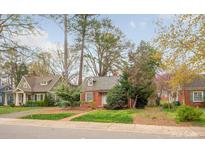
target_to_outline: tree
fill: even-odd
[[[76,106],[80,104],[80,91],[79,87],[74,87],[63,84],[62,84],[58,86],[56,90],[56,94],[60,99],[60,101],[58,103],[59,106],[66,107],[70,106],[71,107]]]
[[[63,65],[64,70],[63,75],[65,82],[66,84],[68,81],[68,70],[69,66],[67,65],[71,62],[68,62],[69,57],[70,55],[68,49],[68,35],[70,27],[69,16],[68,14],[65,14],[61,15],[44,15],[44,17],[51,19],[53,21],[63,30],[64,34],[64,53],[63,60],[64,58]]]
[[[30,15],[17,15],[11,14],[7,15],[5,14],[1,14],[0,17],[0,52],[6,52],[11,49],[16,50],[20,48],[25,50],[27,47],[20,45],[19,44],[16,40],[16,39],[18,36],[29,35],[37,32],[37,23],[35,23],[32,19]]]
[[[9,77],[11,82],[11,86],[14,87],[16,86],[23,74],[24,75],[27,71],[27,69],[26,62],[30,60],[32,56],[33,53],[28,46],[23,45],[18,41],[18,37],[21,36],[25,36],[38,33],[37,27],[38,25],[33,19],[31,15],[16,15],[12,14],[8,15],[2,15],[4,14],[0,15],[0,55],[1,61],[0,65],[1,73],[9,74],[8,75]]]
[[[160,21],[157,25],[158,27],[157,36],[155,40],[155,44],[163,53],[163,67],[162,65],[163,70],[172,75],[170,82],[170,84],[173,89],[176,89],[184,84],[188,82],[192,79],[194,74],[198,74],[205,71],[205,19],[205,15],[176,15],[174,19],[171,24],[167,25],[163,25]]]
[[[37,76],[52,74],[51,65],[50,63],[51,59],[51,54],[47,52],[41,52],[39,53],[38,53],[29,65],[29,72],[30,74],[39,75]]]
[[[8,50],[6,54],[4,54],[4,58],[1,62],[1,63],[0,67],[2,72],[0,73],[5,72],[3,73],[8,74],[9,79],[10,77],[10,82],[11,86],[15,88],[20,81],[23,75],[27,74],[28,73],[28,69],[26,63],[25,65],[25,61],[27,61],[27,58],[23,56],[19,53],[13,50]]]
[[[141,42],[136,51],[134,52],[129,53],[129,64],[125,70],[126,73],[124,73],[125,77],[126,80],[127,78],[129,85],[128,83],[129,90],[128,88],[129,97],[135,100],[133,107],[140,106],[138,107],[144,106],[147,102],[148,98],[154,93],[156,88],[155,89],[154,79],[157,70],[160,64],[161,59],[160,52],[159,52],[148,43],[141,41]]]
[[[93,26],[94,18],[95,20],[95,15],[81,14],[77,15],[75,15],[73,19],[72,28],[77,38],[75,39],[76,43],[76,46],[80,48],[80,59],[79,72],[78,85],[82,85],[83,67],[84,51],[86,47],[86,41],[89,39],[91,30]]]
[[[131,45],[130,42],[126,41],[121,31],[112,24],[111,20],[110,20],[106,18],[100,21],[95,20],[94,28],[91,33],[92,35],[91,42],[90,40],[89,46],[86,51],[87,51],[86,55],[85,56],[87,65],[95,76],[105,76],[109,73],[113,73],[122,68],[124,61],[122,61],[126,59],[126,54],[129,50]]]

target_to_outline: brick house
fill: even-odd
[[[198,76],[191,82],[190,83],[185,85],[182,90],[178,91],[177,100],[180,102],[184,102],[186,105],[193,106],[205,107],[205,76]]]
[[[119,77],[117,76],[108,76],[104,77],[91,77],[85,78],[85,79],[82,85],[82,89],[80,98],[83,103],[82,105],[88,105],[92,102],[95,103],[96,107],[103,107],[103,105],[107,103],[106,100],[108,91],[117,84],[118,84]]]

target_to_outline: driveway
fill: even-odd
[[[55,108],[49,107],[44,107],[42,108],[29,110],[17,112],[10,113],[4,114],[0,114],[0,118],[18,118],[29,115],[34,114],[36,114],[48,111],[53,109]]]
[[[101,123],[83,122],[61,121],[37,120],[13,119],[4,118],[0,118],[0,138],[97,138],[101,139],[106,138],[108,139],[113,138],[168,138],[205,138],[205,128],[199,127],[181,127],[159,126],[146,125],[128,124]]]

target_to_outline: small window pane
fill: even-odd
[[[91,92],[87,92],[86,95],[86,102],[92,102],[93,100],[93,93]]]
[[[203,91],[197,91],[193,92],[193,101],[196,102],[203,102]]]

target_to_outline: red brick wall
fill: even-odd
[[[96,107],[102,107],[102,94],[100,92],[94,91],[93,94],[93,101],[96,105]],[[89,102],[85,102],[85,93],[87,92],[82,92],[80,96],[81,101],[87,103]]]
[[[190,95],[192,91],[186,90],[184,90],[185,100],[185,104],[191,106],[205,107],[205,102],[191,102],[190,99]]]

